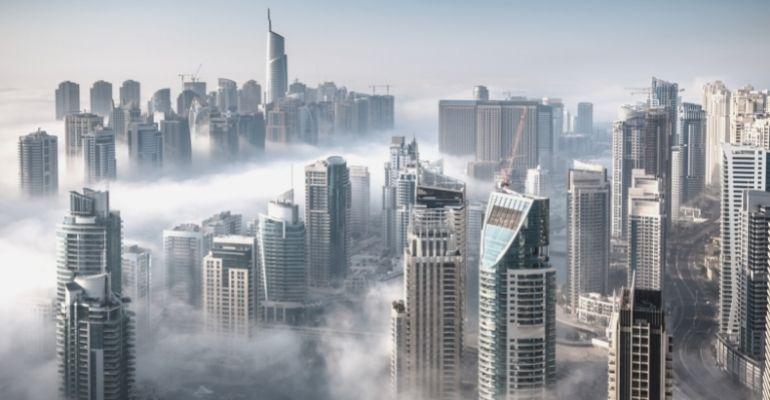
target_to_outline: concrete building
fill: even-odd
[[[538,165],[543,167],[546,171],[550,171],[553,167],[554,149],[553,124],[553,109],[550,105],[542,104],[538,104],[537,109],[537,139]]]
[[[240,235],[244,233],[243,218],[242,214],[235,214],[228,210],[220,212],[202,221],[201,226],[201,231],[203,235],[204,245],[203,255],[207,254],[213,244],[213,240],[215,236]]]
[[[117,176],[115,141],[115,135],[112,129],[97,126],[93,131],[86,133],[83,137],[83,143],[84,147],[83,152],[85,182],[89,184],[99,183],[97,182],[115,180]]]
[[[589,136],[593,136],[593,103],[587,102],[581,102],[577,104],[577,113],[575,127],[575,133],[584,134]]]
[[[160,113],[167,114],[173,112],[171,104],[171,96],[169,88],[164,88],[156,91],[148,103],[148,114],[152,115],[156,113]]]
[[[481,251],[479,308],[480,312],[478,353],[478,380],[479,400],[542,398],[556,379],[556,272],[548,260],[549,201],[545,198],[530,197],[503,189],[492,193],[488,202],[482,234]]]
[[[244,157],[249,158],[263,153],[265,149],[266,133],[266,128],[264,116],[263,112],[257,112],[248,114],[240,114],[235,116],[236,124],[236,130],[238,138],[238,144],[239,154]]]
[[[610,243],[610,189],[606,169],[599,165],[576,161],[568,173],[567,184],[567,257],[569,280],[569,295],[570,305],[573,310],[578,307],[580,295],[591,292],[606,294],[608,290],[609,253]]]
[[[391,395],[393,399],[398,399],[404,396],[408,396],[409,390],[409,380],[407,339],[406,316],[406,311],[403,299],[392,302],[392,307],[390,313],[390,337],[392,345],[391,351],[390,364]]]
[[[285,52],[285,38],[272,30],[272,22],[270,16],[270,12],[268,9],[268,27],[269,27],[267,40],[266,85],[266,95],[265,104],[276,103],[285,97],[288,90],[288,65],[287,56]]]
[[[526,173],[525,184],[525,194],[532,196],[542,196],[547,197],[545,193],[546,191],[546,180],[545,176],[547,171],[543,170],[539,164],[536,168],[531,168],[527,169]]]
[[[628,237],[627,268],[628,286],[635,284],[637,288],[662,291],[665,274],[665,264],[667,232],[667,216],[665,212],[665,201],[662,191],[661,180],[653,175],[644,174],[643,170],[637,169],[632,172],[632,184],[628,191],[628,210],[627,231]]]
[[[420,176],[415,203],[410,221],[404,258],[404,300],[406,331],[406,351],[399,353],[398,357],[407,357],[406,365],[409,382],[409,391],[419,398],[434,399],[458,399],[460,394],[461,358],[463,346],[463,302],[464,296],[466,212],[465,187],[463,183],[448,177],[422,170]],[[395,364],[403,364],[401,360],[394,360]]]
[[[474,100],[481,101],[488,101],[489,99],[489,92],[486,86],[480,85],[476,86],[475,86],[473,91],[474,97],[473,95]]]
[[[613,400],[640,399],[673,400],[673,341],[666,328],[664,305],[660,291],[632,288],[621,291],[618,311],[613,314],[610,324],[610,339],[608,363],[608,399]]]
[[[465,321],[464,332],[475,335],[478,331],[479,289],[479,273],[481,233],[484,219],[485,203],[481,202],[469,202],[467,209],[467,222],[466,239],[467,247],[466,252],[465,291]]]
[[[299,321],[307,297],[308,283],[308,266],[306,260],[306,237],[305,224],[299,219],[299,207],[294,202],[292,189],[268,203],[267,214],[261,214],[258,223],[257,235],[258,262],[262,308],[261,319],[267,322],[287,323],[291,324]]]
[[[80,99],[79,84],[69,81],[65,81],[60,83],[55,91],[55,115],[57,120],[63,120],[67,115],[80,112]]]
[[[73,281],[66,284],[57,319],[57,359],[59,379],[59,391],[61,398],[72,399],[89,399],[122,400],[135,398],[135,366],[134,329],[131,314],[127,307],[131,300],[119,296],[110,283],[111,275],[107,273],[100,273],[95,275],[75,277]]]
[[[108,118],[111,114],[114,102],[113,97],[113,88],[111,83],[101,80],[95,82],[90,89],[90,108],[91,112],[104,118]]]
[[[406,224],[403,217],[405,212],[413,201],[414,196],[413,191],[409,193],[410,183],[416,175],[408,171],[414,170],[419,163],[419,152],[417,143],[415,139],[408,143],[404,136],[393,136],[389,148],[389,158],[384,167],[384,182],[382,192],[383,224],[387,247],[392,253],[400,256],[403,252]]]
[[[472,100],[441,100],[439,103],[439,150],[442,154],[455,155],[474,155],[476,150],[476,106],[477,102]]]
[[[363,166],[349,166],[351,190],[350,225],[351,235],[355,235],[363,238],[367,237],[370,214],[370,175],[367,167]]]
[[[608,327],[613,313],[617,311],[618,307],[618,297],[613,294],[610,296],[604,296],[599,293],[593,292],[589,292],[578,295],[578,303],[576,308],[577,320],[582,323],[595,326]]]
[[[169,113],[159,123],[163,146],[162,151],[163,165],[186,166],[192,164],[192,149],[191,134],[188,119],[173,115]]]
[[[202,101],[205,97],[199,96],[195,91],[191,90],[184,90],[178,95],[177,100],[177,106],[176,111],[178,115],[184,118],[188,116],[190,109],[194,101]]]
[[[165,265],[164,269],[166,292],[171,298],[192,306],[200,306],[202,268],[202,260],[204,252],[204,243],[203,234],[200,227],[195,224],[182,224],[163,231],[163,249]]]
[[[309,274],[309,282],[311,286],[320,287],[338,286],[344,281],[349,267],[349,255],[351,196],[351,186],[348,167],[345,160],[338,156],[331,156],[324,160],[320,160],[305,167],[305,221],[307,232],[307,243]]]
[[[679,208],[702,192],[705,187],[706,125],[706,116],[700,105],[689,103],[681,103],[679,107],[677,133],[672,150],[671,160],[672,164],[671,183],[671,217],[674,221],[679,218]]]
[[[243,114],[255,113],[259,111],[259,107],[262,102],[262,87],[254,80],[249,80],[244,83],[238,93],[238,113]]]
[[[121,297],[121,277],[122,223],[119,212],[109,209],[109,193],[105,191],[95,191],[84,187],[83,193],[70,192],[70,208],[68,214],[57,228],[57,303],[64,303],[66,286],[77,277],[106,273],[110,275],[112,290]]]
[[[65,116],[65,153],[68,166],[74,165],[76,159],[81,157],[83,146],[83,137],[88,133],[94,130],[98,126],[104,126],[103,118],[95,114],[74,112]]]
[[[54,195],[58,193],[58,142],[57,137],[41,130],[19,137],[18,145],[19,185],[21,192],[28,196],[41,196]]]
[[[720,173],[722,158],[721,147],[721,143],[730,141],[730,117],[731,93],[722,81],[716,81],[705,84],[703,90],[703,107],[706,117],[706,158],[705,185],[710,186],[717,186],[720,182]]]
[[[150,333],[151,309],[151,304],[154,299],[151,293],[152,283],[151,274],[152,264],[152,258],[150,250],[136,245],[124,246],[122,252],[122,260],[121,275],[123,295],[131,300],[128,306],[135,314],[135,323],[138,333],[137,337],[140,342]]]
[[[137,107],[141,107],[141,96],[140,83],[136,81],[130,79],[123,82],[119,90],[119,100],[120,105],[128,108]]]
[[[738,335],[740,326],[740,310],[738,293],[739,281],[739,266],[737,262],[739,260],[740,214],[743,199],[744,191],[749,190],[767,191],[770,187],[767,177],[767,167],[770,160],[768,150],[756,147],[727,144],[723,144],[721,215],[721,226],[720,231],[722,250],[721,259],[722,267],[719,278],[719,302],[720,336],[731,340]]]
[[[476,161],[487,161],[498,162],[506,160],[511,160],[512,173],[523,175],[528,168],[535,168],[538,164],[538,146],[537,113],[538,102],[522,100],[512,100],[508,101],[491,101],[478,104],[476,110]]]
[[[221,112],[225,112],[229,111],[233,112],[237,112],[238,108],[238,90],[236,82],[232,80],[224,78],[219,78],[218,81],[217,102],[217,106]]]
[[[231,235],[215,237],[210,251],[203,259],[202,284],[202,307],[206,330],[216,334],[243,337],[249,337],[255,334],[257,327],[258,294],[256,260],[256,238],[247,236]]]
[[[156,171],[161,169],[163,165],[163,136],[155,123],[131,123],[128,128],[128,152],[130,161],[134,166],[147,171]]]

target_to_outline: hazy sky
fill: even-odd
[[[679,82],[685,90],[684,99],[700,99],[699,86],[706,80],[721,78],[734,88],[749,82],[760,88],[770,87],[770,29],[765,18],[770,12],[770,0],[592,1],[375,1],[274,2],[230,0],[216,1],[151,1],[31,0],[15,2],[0,0],[0,88],[29,87],[53,91],[57,82],[68,79],[80,82],[84,99],[93,80],[106,79],[117,85],[126,78],[140,79],[145,99],[162,86],[178,91],[180,72],[191,73],[202,63],[201,76],[212,84],[217,77],[264,82],[266,7],[272,8],[275,30],[286,36],[290,76],[312,84],[330,79],[356,90],[368,90],[368,85],[389,83],[407,108],[407,116],[434,121],[436,98],[469,94],[474,84],[487,84],[495,97],[507,90],[521,95],[563,97],[571,109],[579,99],[597,102],[597,120],[612,119],[619,102],[635,101],[623,87],[647,85],[652,75]],[[410,100],[423,103],[406,104]]]

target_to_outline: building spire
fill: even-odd
[[[268,7],[267,12],[267,14],[269,30],[270,31],[272,32],[272,26],[270,13],[270,9]]]

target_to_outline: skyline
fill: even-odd
[[[58,82],[71,79],[86,88],[101,78],[116,84],[130,78],[142,82],[143,103],[159,88],[170,87],[174,97],[179,91],[179,73],[191,73],[202,63],[201,78],[212,83],[221,76],[240,83],[252,78],[263,84],[267,6],[272,8],[274,29],[288,39],[285,47],[290,58],[289,82],[297,78],[310,85],[331,79],[351,89],[369,93],[369,85],[391,83],[393,93],[407,101],[401,106],[421,130],[434,127],[427,123],[438,98],[470,97],[472,85],[485,84],[495,99],[510,90],[514,95],[562,97],[572,110],[578,101],[594,101],[597,123],[606,122],[615,117],[618,103],[640,101],[623,88],[645,86],[652,75],[682,84],[684,100],[700,100],[700,88],[707,80],[722,79],[732,90],[750,82],[761,88],[770,86],[770,78],[762,78],[762,66],[770,63],[770,46],[760,40],[763,23],[760,17],[770,10],[770,3],[752,0],[729,4],[686,1],[669,4],[659,1],[623,5],[604,1],[590,1],[581,10],[561,0],[546,4],[489,2],[486,7],[463,4],[374,4],[363,7],[346,7],[353,2],[340,1],[335,8],[292,1],[276,4],[230,0],[215,9],[175,2],[157,4],[144,0],[124,5],[105,5],[88,0],[72,3],[44,4],[38,1],[6,6],[0,18],[0,51],[15,56],[16,63],[0,64],[0,92],[12,89],[53,89]],[[675,36],[677,45],[660,47],[660,41],[671,41]],[[22,41],[14,40],[23,31],[34,31]],[[79,43],[78,57],[71,57],[73,43]],[[715,21],[720,21],[723,30],[714,35]],[[490,60],[485,63],[462,63],[468,59]],[[74,19],[94,23],[68,24]],[[508,51],[509,40],[517,45]],[[20,82],[38,82],[34,87]],[[83,51],[87,43],[94,51]],[[402,22],[395,30],[393,20]],[[744,58],[752,62],[733,63]],[[429,113],[421,104],[431,105]],[[526,57],[522,64],[519,53]]]

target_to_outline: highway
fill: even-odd
[[[716,306],[718,298],[717,283],[708,281],[699,267],[703,247],[713,230],[701,229],[700,230],[679,235],[681,240],[673,240],[670,244],[668,280],[666,288],[670,311],[669,330],[673,336],[675,386],[689,399],[721,400],[726,399],[737,400],[750,398],[748,391],[716,367],[712,344],[718,328],[716,317]]]

